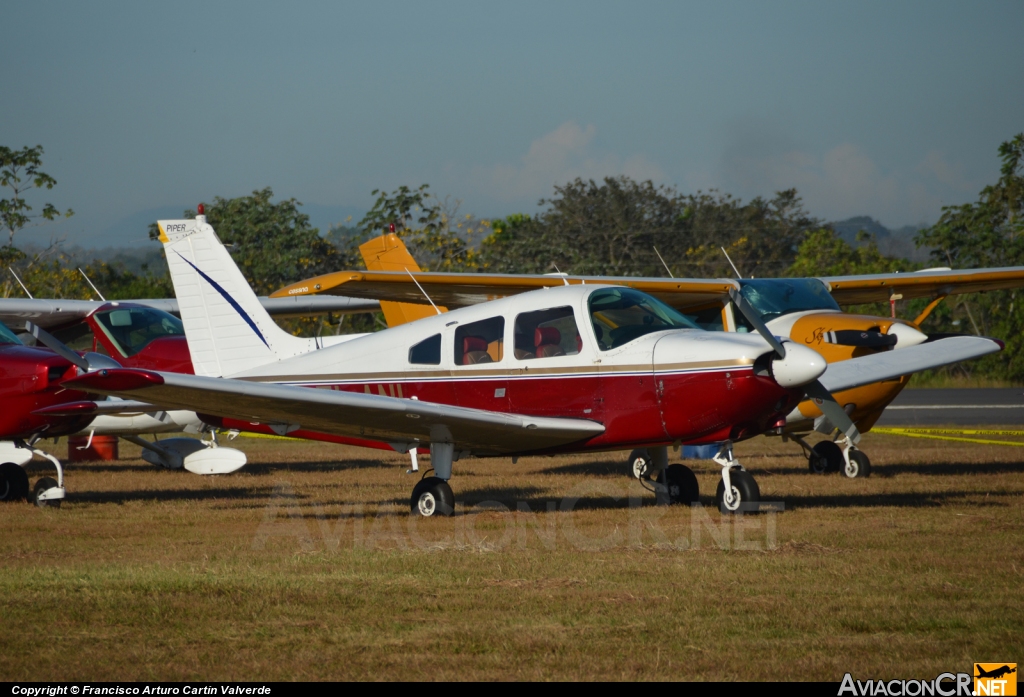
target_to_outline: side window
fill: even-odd
[[[514,337],[514,356],[520,360],[579,354],[583,345],[571,307],[566,306],[521,314],[516,317]]]
[[[496,317],[461,326],[456,329],[454,339],[454,360],[456,366],[498,362],[502,360],[503,355],[504,317]]]
[[[412,347],[409,352],[409,364],[439,365],[441,357],[441,335],[437,334],[420,342]]]

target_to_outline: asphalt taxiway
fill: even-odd
[[[905,389],[887,408],[877,423],[878,426],[910,426],[951,425],[972,426],[1024,424],[1024,388],[986,388],[982,389]]]

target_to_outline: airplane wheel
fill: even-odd
[[[39,500],[39,494],[52,488],[56,488],[58,484],[56,480],[50,477],[43,477],[38,480],[34,486],[32,500],[39,508],[60,508],[62,499],[44,500]]]
[[[454,495],[447,482],[437,477],[428,477],[420,481],[414,488],[411,498],[411,509],[413,514],[418,514],[424,517],[441,516],[451,516],[454,512]]]
[[[630,453],[629,460],[629,470],[632,477],[639,480],[648,472],[651,459],[649,453],[646,449],[635,449]]]
[[[667,488],[667,492],[658,491],[658,504],[678,504],[691,505],[699,502],[699,487],[697,479],[693,471],[687,466],[680,464],[671,464],[658,475],[658,482]]]
[[[4,463],[0,465],[0,501],[22,501],[26,500],[29,489],[29,482],[28,477],[24,469],[20,466],[14,463]]]
[[[753,477],[746,471],[735,469],[730,472],[730,477],[733,499],[732,503],[725,503],[725,486],[724,481],[720,480],[716,494],[716,503],[723,514],[736,512],[742,510],[741,508],[751,504],[757,504],[760,499],[759,487]],[[744,509],[750,511],[754,509]]]
[[[821,441],[812,448],[812,452],[809,458],[809,468],[812,473],[821,474],[841,471],[845,465],[845,459],[841,448],[833,442],[829,441]]]
[[[851,449],[849,453],[850,462],[844,466],[843,472],[847,478],[864,478],[870,476],[871,468],[871,464],[867,455],[861,451]]]

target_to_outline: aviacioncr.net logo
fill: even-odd
[[[875,697],[883,695],[889,697],[973,697],[972,676],[967,673],[955,673],[944,672],[932,680],[904,679],[878,680],[870,679],[863,681],[854,679],[848,672],[844,676],[837,696],[850,695],[857,697]]]

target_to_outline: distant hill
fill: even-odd
[[[917,262],[929,262],[929,248],[918,248],[914,242],[915,235],[927,225],[907,225],[892,231],[879,222],[868,216],[857,216],[844,220],[831,223],[837,234],[845,241],[852,245],[858,245],[857,238],[858,233],[863,230],[874,237],[881,252],[888,256],[904,258]]]

